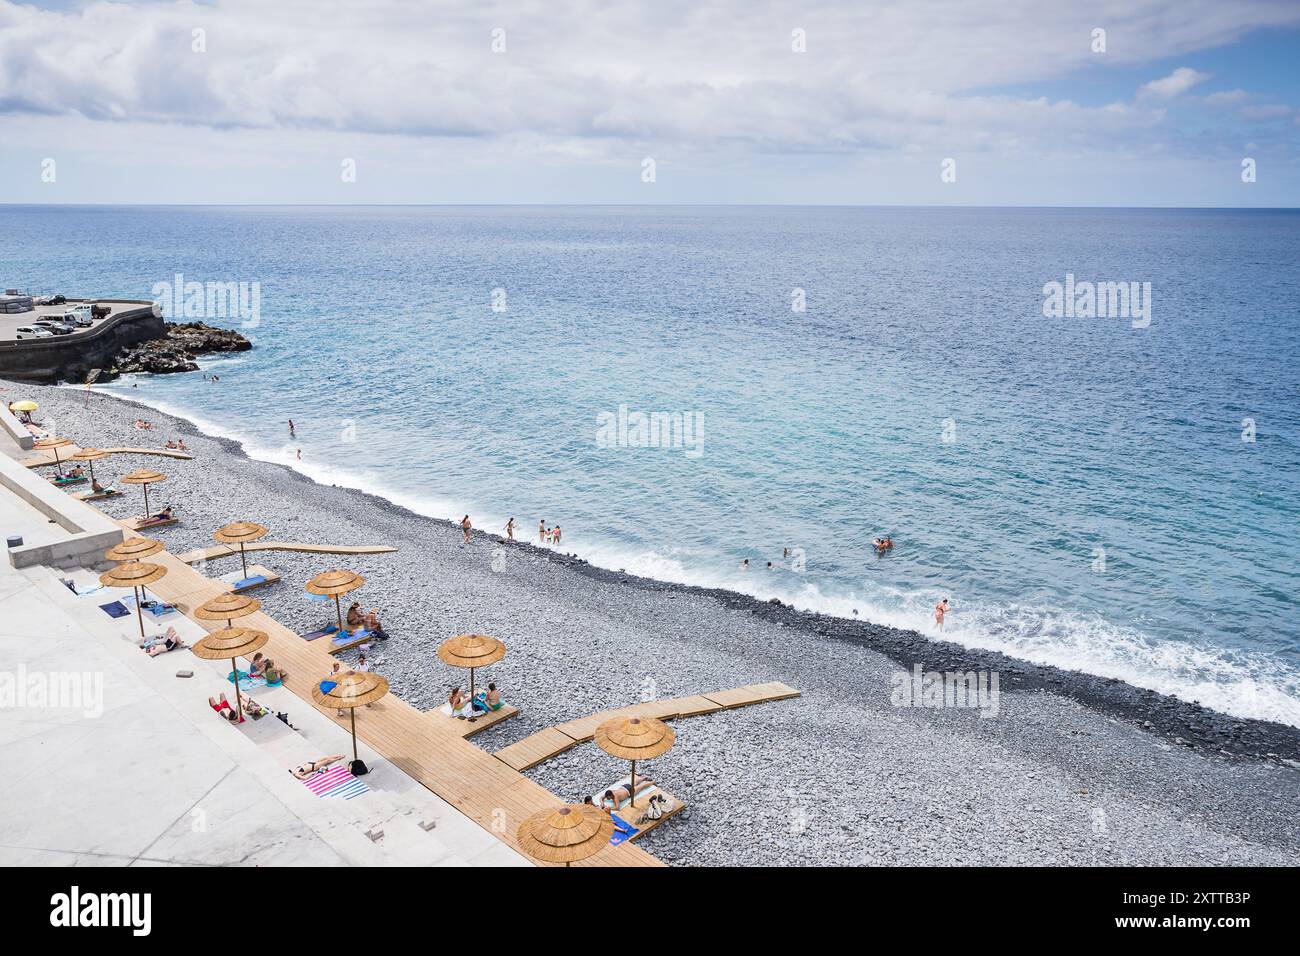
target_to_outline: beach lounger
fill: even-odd
[[[104,500],[104,499],[121,495],[121,491],[112,487],[107,487],[98,492],[82,492],[73,496],[79,500],[86,501]]]
[[[280,576],[266,567],[259,565],[254,565],[249,567],[249,573],[246,578],[241,570],[221,575],[218,579],[230,585],[233,593],[240,593],[275,583],[281,580]]]
[[[164,519],[153,516],[145,518],[139,517],[130,519],[124,522],[131,530],[138,531],[166,526],[175,524],[179,522],[179,518],[175,517]]]
[[[634,831],[620,839],[616,824],[616,831],[610,842],[634,841],[684,809],[685,804],[657,785],[646,789],[637,794],[635,807],[630,807],[630,800],[625,800],[610,815]],[[647,819],[643,816],[649,805],[649,798],[657,793],[668,800],[661,817],[657,820]],[[627,786],[630,782],[630,775],[626,775],[608,786],[591,795],[598,807],[605,791]],[[639,780],[645,778],[638,776]]]
[[[89,480],[86,476],[55,476],[48,479],[55,485],[59,487],[85,483]]]
[[[312,641],[323,637],[332,635],[338,632],[338,628],[336,624],[328,624],[323,628],[299,635],[304,641]]]
[[[329,650],[330,654],[336,654],[369,642],[375,639],[373,634],[364,628],[351,632],[346,631],[338,632],[332,637]]]

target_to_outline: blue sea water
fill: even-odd
[[[322,480],[363,487],[421,511],[499,532],[510,515],[533,541],[539,519],[563,526],[563,550],[636,573],[782,598],[804,608],[934,632],[932,605],[949,596],[948,640],[1114,677],[1233,713],[1300,724],[1300,624],[1295,620],[1300,469],[1300,211],[735,207],[305,207],[0,207],[4,283],[34,291],[148,297],[160,281],[259,282],[260,310],[253,353],[202,362],[219,384],[195,374],[125,380],[105,388],[177,413]],[[1115,318],[1045,318],[1043,285],[1071,274],[1081,280],[1151,282],[1151,325]],[[703,425],[698,454],[681,447],[601,447],[598,421],[624,406],[630,412],[698,413]],[[892,533],[896,548],[877,557],[870,539]]]

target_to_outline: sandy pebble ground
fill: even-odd
[[[1300,731],[1231,718],[1122,684],[962,650],[907,632],[805,614],[735,595],[659,583],[590,567],[554,552],[476,532],[467,548],[450,521],[423,517],[363,492],[317,484],[286,467],[247,459],[237,443],[203,435],[187,422],[103,394],[6,383],[5,396],[31,396],[81,445],[140,445],[183,435],[196,460],[108,459],[96,471],[107,478],[149,463],[169,475],[155,497],[177,506],[181,524],[157,532],[174,553],[212,544],[211,531],[232,520],[258,520],[279,540],[397,546],[397,554],[345,558],[266,552],[256,558],[282,575],[284,581],[256,592],[269,614],[303,631],[324,622],[324,607],[304,599],[303,583],[322,569],[347,566],[368,578],[359,600],[378,609],[392,638],[373,651],[396,693],[420,708],[434,708],[465,675],[438,662],[434,649],[446,637],[467,631],[491,634],[506,642],[508,656],[479,676],[497,681],[524,713],[474,740],[492,751],[552,724],[647,698],[681,696],[778,679],[804,692],[796,699],[676,721],[675,749],[642,768],[689,806],[640,844],[665,861],[684,865],[971,864],[1296,865],[1300,860]],[[974,709],[900,707],[891,702],[895,674],[915,663],[929,670],[988,669],[1001,673],[998,715],[986,718]],[[626,773],[626,765],[585,743],[528,773],[564,799],[575,800]],[[142,510],[137,488],[100,506],[116,518]],[[236,558],[210,563],[209,574],[236,569]],[[151,433],[132,427],[138,416],[156,423]]]

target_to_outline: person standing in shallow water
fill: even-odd
[[[538,533],[539,537],[539,544],[545,542],[546,534],[545,521],[543,519],[539,521],[539,529]]]
[[[466,514],[460,523],[464,534],[464,538],[461,546],[463,547],[470,542],[470,536],[472,525],[469,516]]]
[[[935,607],[935,617],[937,629],[941,631],[943,630],[945,616],[949,609],[949,599],[945,597]]]
[[[505,527],[508,541],[514,541],[513,531],[514,533],[514,520],[512,516]]]
[[[295,437],[295,427],[294,423],[291,418],[288,422],[288,432],[290,437]]]

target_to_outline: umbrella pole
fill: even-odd
[[[61,463],[57,447],[53,449],[56,461],[56,473],[61,473]]]
[[[90,472],[90,477],[92,485],[92,490],[95,480],[93,468],[93,460],[87,462]]]
[[[359,760],[357,749],[355,723],[355,707],[350,709],[351,721],[351,730],[354,748],[354,761]]]
[[[238,717],[242,720],[242,704],[239,685],[239,672],[237,668],[236,658],[232,658],[231,661],[237,700],[237,704],[236,709]]]
[[[146,483],[142,485],[144,495],[145,509],[145,516],[146,520],[150,516],[148,496],[148,484]]]
[[[143,594],[137,595],[137,589],[133,584],[133,595],[136,599],[137,615],[140,634],[141,638],[145,637],[142,618],[142,614]]]
[[[475,678],[474,676],[475,668],[470,666],[470,686],[471,712],[472,710],[472,704],[475,694]]]
[[[241,562],[243,566],[243,571],[245,579],[248,577],[248,571],[247,567],[244,547],[244,543],[240,541],[241,547]]]
[[[635,807],[635,776],[636,762],[634,758],[631,762],[631,773],[629,789],[630,793],[630,798],[629,807]]]

